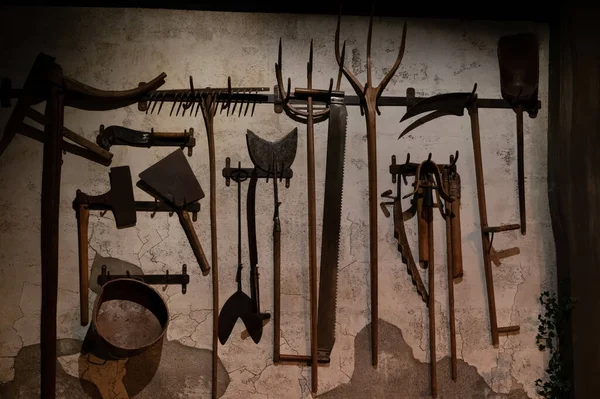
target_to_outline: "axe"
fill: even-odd
[[[471,120],[471,129],[475,166],[480,224],[488,304],[492,341],[492,345],[499,345],[499,333],[516,333],[521,329],[518,325],[498,327],[493,280],[493,272],[491,266],[492,261],[497,262],[499,253],[505,254],[514,250],[496,252],[492,247],[493,238],[495,233],[521,229],[520,224],[512,224],[497,226],[488,226],[482,158],[478,111],[476,90],[478,86],[475,84],[472,92],[449,93],[437,95],[421,100],[407,110],[406,114],[402,117],[401,122],[425,112],[431,112],[413,122],[400,134],[399,138],[418,127],[430,121],[440,117],[449,115],[460,116],[464,115],[464,110],[467,109]],[[496,259],[492,259],[495,252],[496,254]]]
[[[112,211],[118,230],[136,225],[136,204],[134,199],[131,175],[129,166],[111,167],[109,175],[111,189],[105,194],[94,196],[87,195],[78,189],[73,205],[78,223],[79,274],[80,278],[80,321],[82,326],[87,325],[89,320],[88,291],[88,237],[89,215],[90,209],[107,209]]]

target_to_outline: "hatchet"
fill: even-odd
[[[111,188],[106,194],[91,196],[77,190],[73,205],[78,223],[79,272],[80,278],[80,319],[82,327],[87,325],[89,320],[88,291],[88,240],[89,210],[95,208],[108,209],[112,210],[118,230],[136,225],[136,206],[134,198],[131,175],[129,166],[111,167],[109,175]]]

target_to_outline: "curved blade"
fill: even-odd
[[[253,313],[248,313],[241,318],[244,323],[245,327],[253,341],[257,344],[259,343],[262,336],[263,328],[263,320],[259,314]]]
[[[229,337],[239,317],[247,324],[244,320],[248,315],[252,315],[252,300],[248,295],[241,291],[236,291],[224,304],[219,315],[218,330],[218,337],[221,344],[225,344]]]
[[[274,162],[276,162],[277,168],[277,174],[291,167],[296,155],[297,147],[297,128],[294,128],[292,131],[278,141],[271,142],[263,139],[250,130],[247,130],[247,145],[250,157],[254,165],[265,172],[272,172]]]
[[[453,113],[441,110],[431,112],[431,113],[415,121],[406,128],[404,130],[399,136],[398,139],[400,139],[411,131],[425,124],[426,123],[443,116],[452,115],[456,115]]]
[[[400,121],[401,122],[419,114],[430,111],[442,110],[450,114],[461,116],[464,114],[464,108],[474,96],[474,92],[457,92],[455,93],[448,93],[432,96],[418,101],[414,106],[410,107]]]

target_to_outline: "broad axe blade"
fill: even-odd
[[[449,115],[460,116],[464,115],[464,110],[475,97],[476,84],[473,92],[461,92],[440,94],[423,99],[416,103],[414,106],[410,107],[400,121],[401,122],[425,112],[434,111],[414,122],[401,133],[399,139],[415,128],[440,117]]]
[[[268,173],[272,172],[278,174],[291,167],[296,155],[297,149],[297,128],[295,128],[285,136],[279,140],[272,142],[263,139],[250,130],[248,130],[246,135],[248,151],[253,164],[260,169]],[[276,171],[272,171],[274,162],[276,163]]]
[[[107,194],[107,198],[114,215],[117,228],[124,228],[136,225],[136,208],[131,175],[129,166],[111,167],[109,175],[111,188]]]
[[[161,198],[177,207],[181,207],[185,205],[202,199],[205,195],[186,158],[182,149],[178,149],[139,174],[141,180],[138,184],[141,188],[153,195]]]

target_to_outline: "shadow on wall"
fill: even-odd
[[[176,341],[166,341],[137,356],[124,360],[104,360],[88,354],[81,348],[86,345],[79,340],[63,339],[58,341],[58,356],[64,358],[57,365],[57,397],[73,399],[95,398],[100,399],[114,398],[169,399],[183,395],[191,397],[209,397],[211,390],[211,351],[185,346]],[[31,345],[21,349],[15,359],[15,377],[12,382],[0,385],[0,398],[38,398],[40,394],[39,382],[40,378],[40,345]],[[219,377],[218,396],[223,395],[230,381],[224,366],[219,362]]]
[[[425,398],[430,397],[430,367],[428,363],[421,362],[414,358],[410,347],[405,341],[399,328],[380,319],[379,324],[379,336],[380,360],[378,368],[374,369],[371,364],[370,326],[368,325],[359,332],[355,339],[355,366],[353,376],[349,382],[319,396],[319,398],[333,399],[362,398],[395,399],[402,399]],[[439,361],[437,366],[438,386],[438,397],[446,399],[480,399],[484,398],[495,399],[505,398],[516,399],[528,399],[527,395],[520,385],[515,381],[513,390],[507,394],[495,393],[478,373],[475,367],[469,365],[462,360],[458,358],[458,381],[452,381],[450,375],[450,357],[445,357]]]

